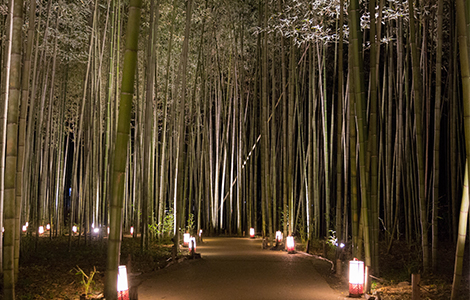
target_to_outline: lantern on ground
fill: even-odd
[[[134,228],[132,225],[130,228],[130,233],[133,237],[134,233]]]
[[[295,251],[295,246],[294,237],[292,236],[288,236],[286,239],[286,244],[288,253],[294,253]]]
[[[99,233],[99,228],[94,228],[93,231],[96,235],[97,234]]]
[[[118,295],[118,299],[121,300],[129,300],[129,295],[128,282],[126,266],[121,264],[118,268],[117,289]]]
[[[110,229],[108,225],[107,229],[107,233],[109,236],[110,232]]]
[[[250,228],[250,238],[254,238],[255,236],[255,232],[254,228]]]
[[[38,232],[40,235],[44,233],[44,226],[39,226]]]
[[[27,226],[25,225],[22,226],[22,231],[25,232],[27,231]]]
[[[364,262],[362,261],[358,261],[355,257],[353,261],[349,261],[349,296],[352,297],[359,297],[363,294],[364,280]]]
[[[202,236],[203,231],[201,228],[199,231],[199,238],[203,237]]]
[[[196,250],[196,241],[195,237],[190,237],[189,246],[189,250],[190,252],[193,251],[195,252]]]
[[[73,233],[77,233],[77,227],[75,224],[72,228]]]
[[[184,247],[188,247],[189,246],[190,238],[190,234],[188,233],[184,233],[183,238],[183,245]]]
[[[46,230],[48,230],[48,232],[51,228],[50,224],[47,224],[46,226]]]
[[[281,231],[276,231],[276,242],[281,243],[283,238],[283,235]]]

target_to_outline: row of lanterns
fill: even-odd
[[[364,274],[364,262],[357,260],[355,257],[353,261],[349,261],[349,297],[359,297],[363,294],[365,277]],[[295,244],[293,235],[286,238],[286,246],[288,253],[295,253]],[[277,243],[281,243],[283,239],[283,235],[281,231],[276,231],[275,239]],[[254,228],[250,228],[250,238],[255,238],[255,232]]]
[[[295,253],[295,244],[294,237],[292,236],[288,236],[286,239],[286,248],[289,254],[290,253]],[[277,243],[281,243],[283,239],[283,235],[281,231],[276,231],[276,236],[275,234],[276,242]],[[250,228],[250,238],[254,238],[255,236],[255,232],[254,228]]]

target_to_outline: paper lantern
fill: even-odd
[[[349,296],[352,297],[359,297],[363,294],[364,282],[364,262],[356,259],[349,261]]]
[[[276,242],[281,243],[283,238],[283,235],[281,231],[276,231]]]
[[[118,299],[121,300],[129,300],[128,280],[127,275],[127,270],[125,265],[120,265],[118,268],[117,289],[118,295]]]
[[[132,225],[130,228],[130,234],[133,235],[134,235],[134,228]]]
[[[288,253],[294,253],[295,251],[295,246],[294,237],[292,236],[288,236],[286,239],[286,244]]]
[[[40,235],[44,233],[44,226],[39,226],[38,232]]]
[[[189,251],[193,251],[196,252],[196,241],[195,237],[190,237],[189,246]],[[193,249],[194,247],[194,251]]]
[[[189,246],[190,238],[190,234],[188,233],[184,233],[183,238],[183,245],[184,247],[188,247]]]
[[[51,227],[50,224],[47,224],[46,226],[46,230],[50,230]]]
[[[74,225],[72,228],[73,233],[77,233],[77,226]]]
[[[255,232],[254,228],[250,228],[250,238],[254,238],[255,236]]]
[[[25,225],[22,226],[22,231],[25,232],[27,231],[27,226]]]

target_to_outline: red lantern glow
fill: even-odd
[[[364,280],[364,262],[362,261],[358,261],[355,257],[354,260],[350,261],[349,264],[349,296],[352,297],[359,297],[363,294]]]
[[[283,236],[282,232],[280,231],[276,231],[276,240],[278,243],[282,242]]]
[[[294,237],[292,236],[288,236],[286,240],[286,244],[288,253],[294,253],[295,251],[295,246]]]
[[[189,246],[190,238],[190,234],[188,233],[184,233],[183,238],[183,245],[184,247],[188,247]]]
[[[121,265],[118,269],[117,287],[118,297],[119,300],[129,300],[128,282],[127,275],[127,270],[125,265]]]
[[[255,232],[254,228],[250,228],[250,238],[254,238],[255,236]]]

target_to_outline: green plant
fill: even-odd
[[[328,245],[336,247],[337,246],[337,242],[336,231],[332,230],[329,230],[329,236],[327,242]]]
[[[186,228],[187,228],[187,232],[192,233],[194,229],[195,220],[194,219],[194,214],[190,213],[188,219],[187,224],[188,224]]]
[[[91,271],[90,275],[86,275],[86,273],[78,266],[77,265],[76,270],[77,271],[76,275],[81,275],[82,279],[81,279],[80,283],[82,283],[84,287],[84,294],[87,295],[90,287],[93,282],[93,278],[96,273],[97,273],[96,268],[95,266],[93,270],[94,271]]]
[[[165,216],[164,219],[163,229],[163,233],[169,233],[173,232],[174,226],[174,216],[173,211],[171,208]]]

